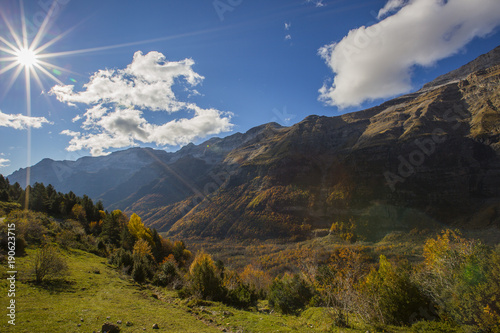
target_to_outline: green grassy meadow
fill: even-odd
[[[114,323],[121,319],[121,332],[135,332],[152,331],[152,324],[157,323],[163,332],[217,332],[218,330],[205,324],[186,312],[184,307],[156,298],[151,290],[141,287],[129,279],[120,277],[120,272],[106,264],[106,259],[78,250],[63,251],[69,265],[70,275],[65,279],[42,285],[34,285],[28,273],[33,250],[27,250],[27,256],[16,258],[19,272],[16,287],[16,323],[15,327],[7,323],[7,317],[3,315],[0,332],[88,332],[99,331],[103,323],[107,321]],[[1,282],[1,294],[7,295],[7,276],[3,276]],[[133,325],[128,327],[124,324],[128,321]],[[3,296],[4,302],[7,306],[7,298]]]
[[[309,308],[297,316],[268,313],[267,301],[261,301],[256,309],[240,310],[217,302],[180,300],[175,291],[140,285],[106,263],[106,259],[80,250],[61,250],[68,264],[70,272],[68,277],[39,285],[33,283],[33,277],[29,274],[30,266],[35,250],[28,248],[26,255],[15,259],[18,271],[16,286],[16,326],[8,324],[7,310],[8,302],[7,294],[8,286],[4,272],[0,284],[4,313],[0,327],[0,332],[98,332],[105,321],[116,323],[121,320],[120,332],[291,332],[366,332],[367,328],[360,326],[355,329],[338,329],[331,330],[332,324],[330,317],[324,308]],[[159,325],[158,331],[151,328],[154,323]],[[402,328],[393,328],[400,333]],[[133,326],[126,326],[127,320]]]

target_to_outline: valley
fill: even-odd
[[[189,144],[175,152],[136,147],[97,157],[84,157],[74,161],[43,160],[29,169],[20,169],[7,177],[0,175],[0,263],[6,267],[13,257],[7,252],[15,242],[17,327],[2,322],[2,332],[84,332],[104,330],[106,324],[117,326],[119,332],[153,331],[176,332],[497,332],[500,328],[500,117],[500,46],[487,54],[427,84],[422,89],[365,110],[332,117],[311,115],[288,128],[272,122],[223,138],[212,138],[198,145]],[[8,292],[7,271],[2,270],[1,293]]]

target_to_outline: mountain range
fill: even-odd
[[[86,157],[73,161],[54,161],[46,158],[31,168],[31,183],[40,182],[53,185],[58,191],[85,194],[95,200],[102,200],[107,209],[118,209],[139,214],[146,224],[171,235],[211,237],[256,238],[305,237],[311,230],[329,228],[333,222],[353,222],[358,233],[368,238],[378,238],[393,230],[447,226],[454,226],[471,229],[500,228],[500,46],[456,70],[435,79],[416,92],[401,96],[375,107],[334,117],[310,116],[290,127],[269,123],[223,138],[213,138],[198,145],[190,144],[173,153],[147,148],[133,148],[99,157]],[[26,169],[21,169],[8,176],[10,182],[26,186]]]

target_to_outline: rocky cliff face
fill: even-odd
[[[389,231],[425,227],[460,226],[470,228],[500,228],[500,47],[459,69],[436,79],[417,92],[397,98],[370,109],[334,117],[311,116],[288,128],[271,123],[221,139],[213,138],[200,145],[191,144],[174,153],[136,148],[98,158],[86,158],[73,162],[57,162],[45,160],[32,168],[33,180],[51,183],[60,191],[72,190],[79,195],[85,193],[96,199],[103,199],[108,209],[118,208],[138,213],[147,224],[172,235],[245,238],[304,237],[313,228],[328,228],[334,221],[355,221],[359,233],[369,237],[381,237]],[[22,170],[8,177],[12,181],[22,182],[24,175]]]

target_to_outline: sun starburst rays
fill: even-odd
[[[3,90],[5,96],[24,70],[24,79],[30,81],[32,77],[43,91],[44,89],[41,76],[46,77],[62,85],[62,81],[55,76],[50,72],[55,69],[59,72],[71,73],[68,70],[45,61],[50,58],[56,58],[57,54],[42,53],[48,48],[65,36],[69,32],[67,31],[54,37],[43,44],[40,44],[46,36],[51,24],[49,19],[54,8],[52,7],[31,42],[28,39],[24,9],[21,2],[21,27],[17,31],[4,13],[0,13],[7,28],[9,35],[0,36],[0,51],[5,54],[0,59],[0,75],[5,74],[13,69],[12,75],[8,81],[3,81],[7,83]],[[30,82],[26,82],[25,87],[27,90],[27,98],[29,98],[31,85]],[[45,59],[42,62],[41,58]]]
[[[2,55],[0,58],[0,76],[12,71],[10,78],[2,81],[2,99],[6,96],[18,78],[24,72],[25,89],[26,99],[26,116],[31,117],[32,106],[31,103],[31,80],[33,79],[43,92],[44,88],[41,76],[42,75],[62,85],[62,81],[52,74],[49,70],[51,70],[55,73],[70,72],[65,69],[40,59],[43,55],[43,59],[54,58],[58,56],[44,53],[42,52],[65,36],[68,32],[59,35],[41,45],[41,43],[47,36],[47,30],[51,24],[50,20],[57,2],[55,1],[37,32],[33,40],[29,41],[27,31],[27,27],[23,3],[24,2],[20,1],[21,27],[17,30],[1,10],[0,14],[7,28],[5,29],[6,35],[0,36],[0,52]],[[26,184],[30,184],[31,146],[31,129],[28,125],[27,132],[27,163],[28,167],[26,177]],[[27,194],[26,201],[30,197]],[[21,31],[20,35],[17,31]]]

